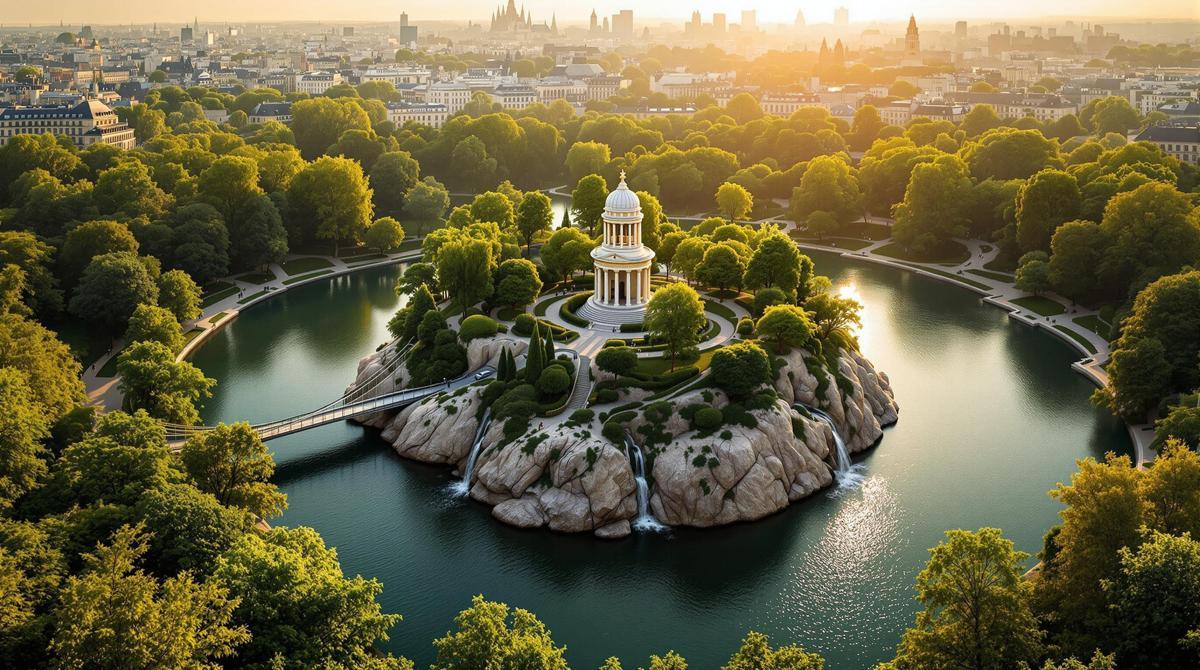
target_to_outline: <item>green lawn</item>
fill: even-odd
[[[796,241],[830,247],[854,251],[869,247],[873,242],[866,240],[844,237],[836,237],[828,236],[820,238],[802,233],[793,232],[792,236]]]
[[[515,320],[516,316],[525,312],[521,309],[515,309],[511,307],[502,307],[497,312],[497,316],[500,320],[507,321],[511,321]]]
[[[223,311],[218,313],[209,319],[210,323],[215,325],[227,316],[229,314]]]
[[[1042,296],[1028,296],[1012,300],[1011,302],[1029,311],[1031,311],[1041,316],[1053,316],[1064,313],[1066,309],[1061,303]]]
[[[414,238],[404,240],[396,252],[404,253],[418,250],[421,248],[422,240]]]
[[[716,301],[704,300],[704,310],[726,319],[736,324],[737,318],[735,312],[728,307]]]
[[[251,272],[234,277],[239,281],[260,285],[266,283],[275,279],[275,275],[270,272]]]
[[[237,301],[239,305],[243,305],[255,300],[262,296],[266,295],[270,291],[262,290],[247,296]]]
[[[946,278],[956,282],[964,284],[986,291],[991,289],[991,287],[980,282],[972,280],[962,275],[945,271],[914,263],[904,263],[904,265]]]
[[[117,364],[120,351],[114,353],[114,355],[110,357],[97,373],[97,377],[110,378],[117,376]]]
[[[1098,353],[1097,352],[1096,348],[1083,336],[1071,329],[1061,325],[1054,325],[1055,329],[1066,334],[1081,345],[1086,350],[1092,354]]]
[[[286,274],[290,276],[307,273],[310,273],[315,270],[332,267],[332,263],[328,259],[319,257],[302,257],[287,261],[281,265]]]
[[[63,342],[67,344],[77,359],[86,365],[93,361],[104,353],[110,345],[111,340],[104,334],[76,319],[70,318],[53,328]]]
[[[873,253],[899,260],[920,263],[933,263],[947,265],[958,265],[970,259],[970,250],[960,242],[949,240],[944,243],[942,247],[924,256],[915,254],[898,243],[893,242],[876,249]]]
[[[985,269],[1008,273],[1015,272],[1016,268],[1015,261],[1008,260],[1001,257],[999,257],[984,264]]]
[[[1110,337],[1111,331],[1111,325],[1098,316],[1093,314],[1072,319],[1075,323],[1089,330],[1106,339]]]
[[[968,273],[987,278],[992,280],[1009,284],[1013,283],[1016,279],[1013,275],[986,270],[974,269],[967,269]]]
[[[184,333],[184,342],[185,346],[193,340],[203,332],[204,332],[204,329],[198,328],[193,328]]]
[[[315,277],[331,273],[331,269],[326,269],[295,276],[283,281],[283,284],[290,285]]]
[[[367,261],[371,261],[386,258],[386,255],[381,253],[374,252],[372,253],[367,253],[343,258],[342,260],[350,264],[355,264]]]

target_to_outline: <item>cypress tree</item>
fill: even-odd
[[[497,367],[496,379],[504,381],[507,376],[507,349],[502,349],[498,359],[496,369]]]
[[[540,324],[535,324],[527,353],[527,358],[525,372],[525,379],[529,384],[535,384],[544,367],[544,349],[540,334],[541,328]]]
[[[569,210],[564,208],[562,220],[560,226],[562,228],[567,228],[571,227],[571,221],[569,217]]]
[[[545,353],[543,363],[548,364],[555,360],[555,347],[553,337],[553,331],[547,326],[546,338],[544,339]]]
[[[505,348],[506,366],[505,381],[512,381],[516,379],[517,370],[516,367],[515,357],[511,349]]]

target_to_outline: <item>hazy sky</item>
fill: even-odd
[[[945,0],[871,1],[824,0],[799,2],[780,2],[776,0],[657,0],[639,3],[630,0],[530,0],[525,4],[537,20],[556,12],[561,23],[583,22],[594,7],[601,16],[631,7],[635,13],[635,20],[675,19],[681,21],[697,8],[707,17],[713,11],[725,11],[733,22],[742,9],[758,8],[759,22],[791,22],[800,8],[810,23],[830,22],[834,7],[844,4],[850,8],[851,21],[901,19],[911,12],[928,20],[1035,17],[1048,15],[1096,20],[1107,18],[1200,18],[1200,0],[1059,0],[1051,4],[1041,0],[1014,0],[986,3],[950,2]],[[54,0],[47,2],[1,1],[0,20],[5,26],[24,23],[56,24],[61,20],[67,25],[188,21],[198,12],[201,22],[295,20],[392,20],[407,9],[413,22],[438,19],[465,20],[486,20],[497,2],[490,0],[341,0],[333,3],[326,0],[210,0],[200,3],[171,0],[118,0],[114,3],[91,0]]]

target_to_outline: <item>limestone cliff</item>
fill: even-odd
[[[645,453],[651,513],[664,524],[706,527],[762,518],[833,483],[833,437],[829,426],[791,408],[795,402],[826,410],[851,451],[863,451],[879,441],[883,427],[896,421],[898,409],[887,377],[857,352],[842,352],[833,370],[805,351],[785,355],[775,383],[777,399],[750,411],[727,412],[739,418],[711,431],[695,430],[679,412],[693,404],[727,409],[729,401],[718,389],[698,389],[670,399],[669,404],[644,402],[608,417],[599,407],[595,419],[571,422],[566,416],[533,420],[523,435],[506,442],[501,420],[493,422],[483,434],[469,489],[471,498],[493,506],[493,517],[519,527],[544,527],[563,532],[592,532],[604,538],[628,535],[638,509],[637,485],[625,447],[603,436],[601,418],[622,425]],[[382,437],[406,458],[449,465],[461,476],[482,416],[481,385],[428,399],[392,415],[372,417],[367,423],[383,429]],[[494,360],[505,345],[523,352],[526,342],[502,336],[471,342],[472,368]],[[370,356],[360,366],[360,380],[370,374]]]

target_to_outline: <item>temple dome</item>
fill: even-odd
[[[640,212],[640,200],[634,191],[630,190],[626,184],[624,176],[624,172],[622,172],[620,181],[616,189],[611,192],[607,197],[605,204],[605,212],[623,214]]]

